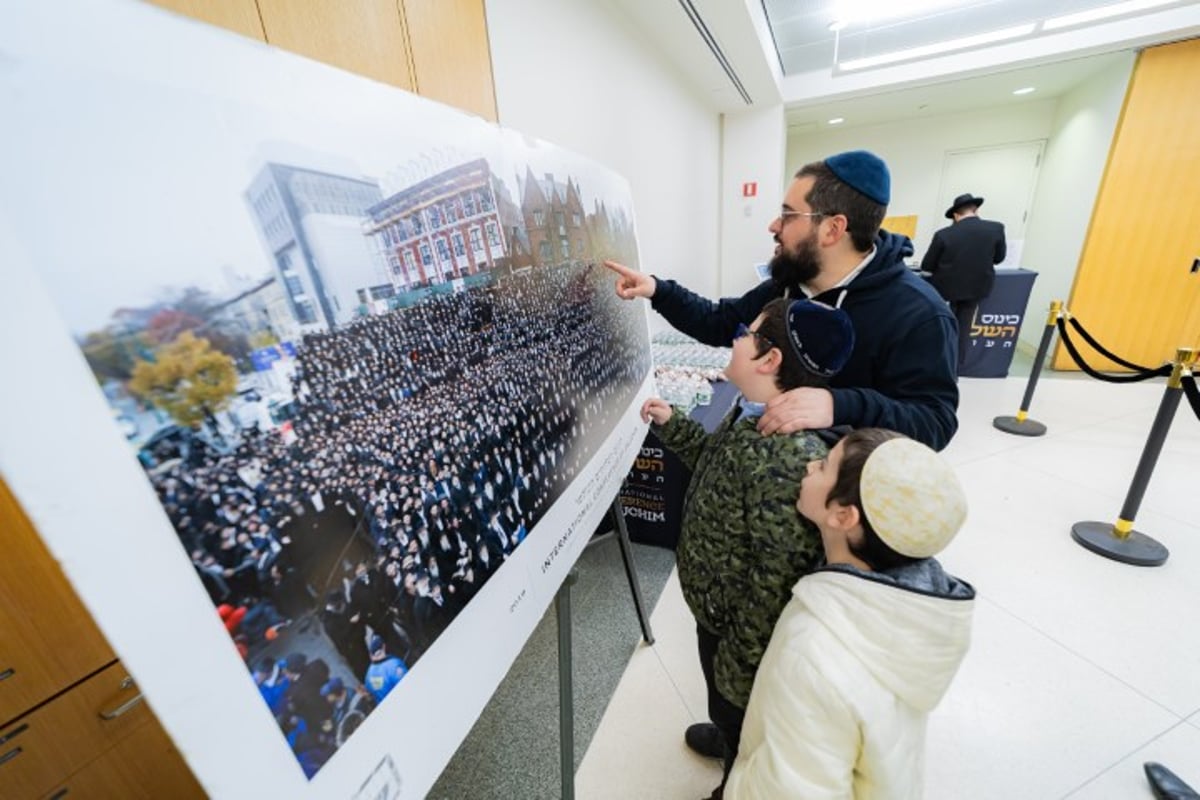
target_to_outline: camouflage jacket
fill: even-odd
[[[764,436],[756,430],[757,417],[735,417],[737,406],[711,435],[679,410],[655,433],[694,473],[685,497],[681,533],[677,549],[677,563],[682,592],[699,625],[720,638],[715,660],[716,689],[738,707],[746,708],[755,673],[776,623],[798,579],[821,565],[824,558],[818,530],[795,510],[800,480],[809,461],[826,457],[827,447],[812,433]]]

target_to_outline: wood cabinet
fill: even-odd
[[[337,0],[309,0],[301,4],[288,0],[257,0],[267,42],[279,47],[406,90],[415,91],[408,41],[400,4],[394,0],[363,0],[350,4]]]
[[[0,525],[5,552],[0,561],[0,723],[5,722],[113,662],[116,657],[5,485],[0,481]]]
[[[45,797],[145,797],[202,798],[203,792],[140,694],[6,486],[0,480],[0,528],[5,546],[5,557],[0,560],[0,676],[0,791],[6,800]]]
[[[150,0],[156,5],[355,73],[378,80],[496,121],[497,113],[483,0],[304,0]]]

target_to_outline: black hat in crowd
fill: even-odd
[[[960,209],[968,205],[978,207],[984,203],[984,198],[975,196],[970,193],[964,193],[956,197],[951,207],[945,211],[945,217],[948,219],[953,219],[954,214]]]
[[[855,337],[853,325],[846,311],[816,301],[801,299],[791,303],[787,311],[787,331],[791,351],[809,372],[827,378],[837,374],[846,364],[854,347]]]

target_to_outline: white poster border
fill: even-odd
[[[15,231],[0,219],[0,375],[7,376],[0,397],[0,472],[207,792],[214,798],[278,796],[291,798],[350,797],[389,760],[401,780],[397,798],[421,797],[443,768],[536,625],[610,503],[640,447],[645,428],[637,413],[654,382],[648,373],[609,437],[524,543],[455,620],[444,636],[472,643],[469,656],[436,644],[313,779],[307,780],[232,644],[155,494],[113,421],[108,404]],[[211,87],[225,81],[234,97],[259,99],[266,88],[292,87],[283,94],[298,97],[297,71],[325,91],[348,78],[336,70],[177,19],[139,4],[47,4],[0,13],[29,14],[28,27],[51,30],[67,44],[104,32],[101,42],[81,47],[80,60],[100,49],[112,53],[117,72],[137,70],[136,49],[161,60],[163,85],[205,86],[195,67],[176,70],[222,36],[232,61],[204,62],[213,72]],[[3,50],[20,36],[0,41],[0,69],[12,68],[13,52]],[[380,96],[397,97],[396,90],[379,85]]]

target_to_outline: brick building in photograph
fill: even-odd
[[[511,266],[520,255],[520,231],[507,230],[516,214],[502,182],[492,172],[486,160],[481,158],[442,171],[386,198],[368,209],[363,233],[372,237],[398,288],[407,289],[459,279],[501,266]]]

